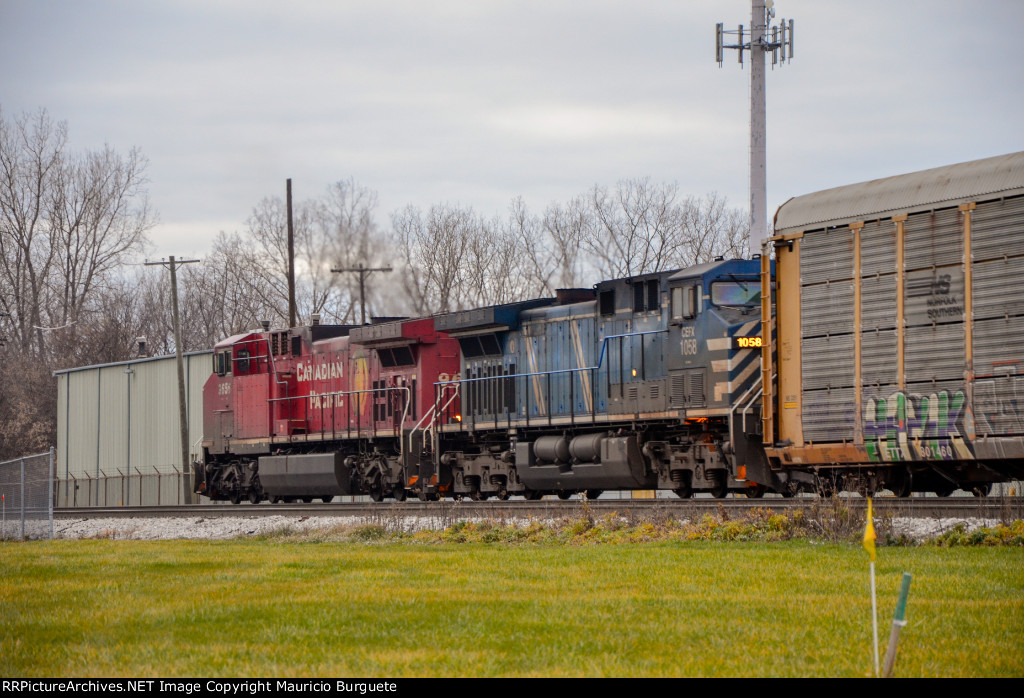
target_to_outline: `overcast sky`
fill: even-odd
[[[741,69],[732,50],[721,69],[714,61],[714,23],[750,26],[750,0],[493,0],[292,0],[0,0],[0,107],[5,118],[44,107],[54,119],[68,121],[72,147],[91,150],[107,143],[122,153],[137,145],[149,160],[149,195],[161,223],[152,231],[153,255],[202,255],[215,232],[242,230],[253,207],[265,196],[282,196],[289,176],[297,199],[319,196],[331,182],[350,177],[379,193],[378,222],[386,230],[392,212],[408,204],[459,203],[486,215],[504,214],[512,197],[522,196],[534,212],[599,185],[637,176],[678,183],[685,194],[720,192],[735,206],[748,207],[749,65]],[[768,73],[768,206],[771,213],[789,197],[847,183],[1024,150],[1024,0],[892,1],[776,0],[777,16],[796,19],[794,61]]]

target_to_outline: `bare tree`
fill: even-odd
[[[685,264],[697,264],[712,261],[716,256],[735,257],[742,257],[745,251],[747,231],[749,227],[749,220],[744,210],[727,207],[727,199],[716,192],[712,192],[700,198],[688,197],[684,205],[683,224],[684,256],[679,260]]]
[[[392,215],[393,239],[402,256],[405,268],[402,274],[402,282],[415,313],[423,315],[449,312],[465,307],[461,295],[465,281],[466,269],[463,260],[471,237],[474,233],[474,217],[471,209],[463,209],[445,204],[432,206],[425,215],[412,205]]]
[[[21,351],[45,358],[48,346],[47,328],[75,325],[97,291],[117,275],[120,266],[129,255],[139,252],[154,221],[146,199],[145,159],[134,149],[124,158],[109,148],[77,155],[67,152],[67,126],[53,123],[44,109],[9,121],[0,114],[0,312],[8,313],[11,340]]]
[[[593,226],[593,217],[584,199],[577,197],[564,206],[554,203],[547,207],[543,219],[530,215],[522,198],[516,197],[510,206],[509,227],[512,234],[518,241],[517,257],[522,260],[521,266],[525,281],[525,296],[552,296],[558,288],[572,288],[584,284],[584,266],[581,248],[583,237]]]
[[[596,184],[589,194],[589,201],[593,208],[594,224],[584,232],[582,239],[600,273],[606,278],[630,276],[672,268],[680,256],[680,249],[683,245],[681,219],[682,211],[678,201],[678,184],[652,184],[648,178],[619,181],[613,192]]]
[[[330,272],[332,268],[351,266],[361,263],[373,267],[382,247],[373,215],[378,195],[350,179],[332,184],[323,198],[304,201],[293,207],[294,234],[296,254],[296,299],[301,316],[307,318],[314,312],[338,322],[353,322],[357,311],[358,283]],[[248,220],[248,232],[252,240],[253,294],[260,304],[272,309],[279,324],[287,319],[287,216],[285,202],[278,196],[259,202]]]

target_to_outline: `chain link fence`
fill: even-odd
[[[47,452],[0,463],[0,504],[2,508],[2,522],[0,526],[0,539],[53,538],[53,511],[54,501],[52,484],[54,480],[54,448]]]
[[[57,480],[55,484],[57,505],[62,508],[83,507],[111,507],[181,505],[190,503],[186,498],[186,492],[190,492],[192,487],[191,476],[172,466],[163,470],[153,467],[143,469],[135,468],[133,473],[125,473],[118,469],[108,475],[102,468],[97,476],[79,475]]]

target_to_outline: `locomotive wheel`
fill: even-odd
[[[760,499],[764,496],[766,489],[763,485],[757,484],[752,485],[754,486],[748,486],[748,487],[745,493],[748,498]]]
[[[721,499],[726,497],[728,493],[728,483],[726,475],[720,471],[716,471],[713,477],[714,483],[711,488],[711,493],[714,498]]]
[[[232,491],[229,499],[232,504],[236,505],[240,504],[241,500],[241,494],[237,489]]]
[[[975,497],[987,497],[991,490],[991,483],[983,483],[973,487],[971,491]]]
[[[684,499],[692,498],[693,494],[692,482],[689,473],[680,473],[673,483],[678,485],[678,487],[672,490],[677,497]]]
[[[956,487],[954,486],[949,486],[942,488],[937,488],[934,493],[939,497],[947,497],[951,495],[955,491]]]

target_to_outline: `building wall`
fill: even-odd
[[[108,477],[182,471],[178,413],[177,373],[174,355],[112,364],[78,368],[57,372],[58,390],[58,432],[56,477],[60,479]],[[202,422],[202,388],[211,371],[212,351],[190,353],[184,356],[190,456],[194,459],[201,454]]]

